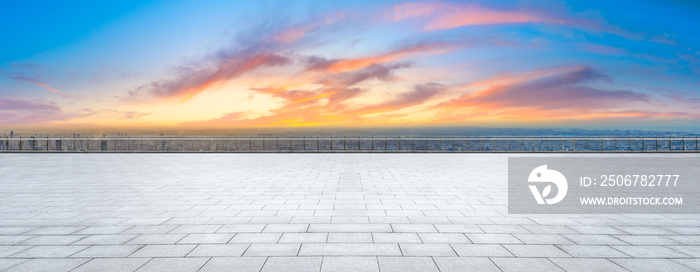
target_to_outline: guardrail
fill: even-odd
[[[40,138],[36,137],[24,138],[0,138],[0,153],[17,152],[139,152],[147,153],[164,152],[178,153],[197,152],[219,153],[234,152],[404,152],[480,152],[484,153],[499,152],[550,152],[554,153],[567,152],[699,152],[698,137],[164,137],[100,137]]]

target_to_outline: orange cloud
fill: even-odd
[[[650,106],[648,95],[630,91],[597,89],[583,84],[608,79],[590,68],[578,66],[513,75],[450,87],[434,83],[413,86],[412,90],[395,95],[393,99],[360,106],[343,103],[348,99],[371,90],[350,87],[353,81],[343,89],[324,88],[313,91],[294,90],[281,92],[260,90],[288,100],[284,106],[271,110],[267,116],[244,119],[244,115],[234,114],[235,118],[228,116],[207,121],[187,123],[183,126],[247,127],[320,126],[344,126],[409,124],[414,125],[437,124],[491,124],[521,122],[533,124],[571,121],[649,119],[659,120],[685,118],[696,120],[699,116],[680,112],[664,112],[629,110],[640,103]],[[465,86],[482,89],[475,93],[447,100],[432,106],[416,107],[452,88],[465,88]],[[352,78],[371,67],[350,72]],[[410,111],[397,112],[409,108]]]
[[[373,105],[352,109],[341,103],[345,100],[359,93],[361,89],[353,89],[338,91],[327,91],[322,94],[306,99],[294,101],[280,108],[271,111],[271,115],[250,119],[240,118],[241,114],[234,114],[203,122],[191,122],[182,125],[187,126],[295,126],[324,125],[344,125],[377,124],[385,123],[387,118],[402,117],[406,115],[388,115],[369,117],[362,117],[365,115],[389,112],[420,104],[445,88],[439,84],[432,83],[417,86],[411,91],[400,94],[394,99]],[[320,103],[315,100],[322,97],[327,98],[327,103]]]
[[[512,85],[526,82],[537,79],[564,73],[572,72],[586,67],[563,67],[565,68],[560,68],[548,70],[537,71],[519,74],[509,74],[497,76],[492,78],[469,83],[452,87],[452,89],[462,90],[465,89],[475,89],[482,90],[495,89],[499,87]],[[483,95],[484,91],[479,93]]]
[[[429,55],[434,55],[448,53],[463,46],[458,44],[444,43],[424,43],[395,50],[379,55],[353,59],[340,60],[333,62],[328,66],[324,67],[334,72],[339,73],[355,70],[367,67],[374,64],[384,63],[424,54]]]
[[[632,118],[670,116],[677,116],[677,114],[668,115],[668,113],[631,111],[627,110],[613,111],[617,108],[629,107],[638,103],[649,105],[649,97],[645,94],[623,90],[607,90],[590,87],[583,85],[585,83],[609,79],[608,77],[586,67],[574,67],[530,73],[505,79],[493,79],[482,82],[471,83],[485,88],[478,92],[451,99],[431,108],[438,111],[436,122],[455,122],[474,119],[491,120],[518,120],[532,122],[540,120],[590,120],[616,118]]]
[[[398,110],[421,104],[430,98],[445,90],[445,86],[435,83],[429,83],[415,86],[412,91],[397,95],[395,99],[381,103],[363,107],[352,111],[349,113],[355,114],[359,116],[363,115],[389,112]]]
[[[371,64],[372,65],[354,70],[339,73],[332,69],[314,68],[305,71],[296,75],[288,76],[289,80],[283,83],[262,88],[250,88],[252,90],[282,98],[293,104],[307,104],[311,101],[324,98],[329,100],[333,107],[338,107],[338,103],[346,100],[360,93],[360,89],[356,88],[350,88],[354,85],[371,79],[388,80],[392,79],[392,71],[397,69],[408,68],[410,65],[406,63],[398,63],[390,65]],[[321,87],[314,90],[302,90],[292,89],[304,85],[320,85]],[[298,107],[299,105],[289,105],[286,107]]]
[[[475,37],[471,41],[461,36],[441,36],[434,33],[402,43],[410,45],[380,53],[361,56],[330,59],[302,54],[319,47],[313,39],[305,39],[306,35],[323,33],[318,28],[336,21],[330,19],[289,27],[281,31],[259,34],[263,42],[251,49],[219,52],[213,65],[201,65],[201,69],[187,69],[174,80],[158,81],[146,86],[144,90],[162,100],[185,101],[225,81],[236,80],[232,85],[257,92],[280,103],[256,112],[226,114],[208,121],[184,123],[183,126],[270,126],[387,124],[393,122],[411,122],[415,124],[428,124],[434,122],[466,122],[471,120],[535,122],[539,119],[563,120],[568,119],[585,120],[599,118],[644,118],[665,113],[625,111],[639,104],[650,106],[649,99],[645,94],[623,90],[609,90],[587,86],[588,81],[609,80],[605,76],[585,67],[571,67],[511,75],[501,75],[489,79],[454,86],[445,86],[435,83],[414,84],[417,79],[411,78],[412,89],[390,83],[398,79],[391,74],[393,70],[410,67],[413,59],[447,53],[463,48],[505,44],[492,37]],[[412,19],[423,24],[422,31],[443,30],[472,25],[531,23],[564,24],[595,29],[602,29],[590,21],[567,19],[532,9],[510,10],[496,10],[472,4],[428,3],[406,3],[393,6],[389,14],[392,21]],[[378,82],[389,88],[377,88],[384,92],[392,92],[392,97],[380,100],[375,97],[387,97],[372,87]],[[395,90],[402,87],[408,90]]]
[[[187,101],[203,91],[217,84],[230,79],[236,78],[246,73],[261,67],[269,67],[286,65],[292,62],[290,58],[275,54],[258,54],[250,56],[241,56],[225,59],[221,65],[214,70],[208,69],[193,69],[189,67],[185,67],[180,70],[184,71],[176,79],[155,81],[138,87],[129,93],[129,98],[136,100],[145,95],[149,96],[153,96],[160,100],[170,101],[174,100],[181,103]]]

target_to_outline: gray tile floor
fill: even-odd
[[[0,271],[416,271],[691,271],[700,269],[700,215],[508,215],[506,186],[507,154],[85,154],[0,154]]]

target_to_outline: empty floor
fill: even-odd
[[[507,154],[0,154],[0,270],[13,271],[416,271],[680,271],[700,270],[700,215],[508,215],[507,210],[507,160]]]

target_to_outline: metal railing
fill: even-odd
[[[0,152],[137,152],[170,152],[174,153],[201,152],[215,153],[238,152],[410,152],[479,152],[483,153],[504,152],[550,152],[554,153],[567,152],[699,152],[698,137],[165,137],[99,137],[41,138],[37,137],[23,138],[0,138]]]

